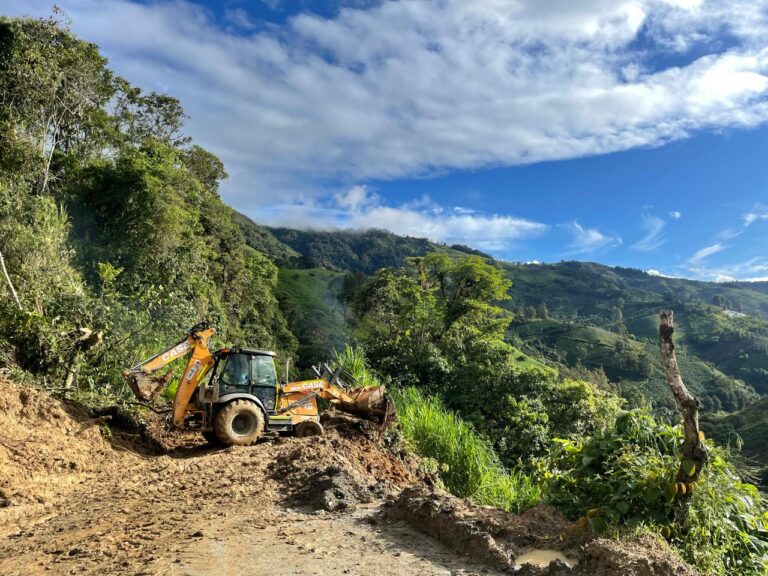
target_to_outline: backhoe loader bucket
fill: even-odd
[[[125,371],[123,374],[135,396],[141,401],[147,402],[155,399],[165,386],[172,376],[171,371],[162,376],[154,377],[138,372]]]
[[[393,420],[395,416],[395,409],[394,404],[386,394],[384,386],[375,386],[373,387],[364,387],[347,390],[346,393],[352,400],[354,404],[348,405],[346,402],[342,404],[342,408],[346,411],[361,416],[375,416],[379,417],[384,425]]]

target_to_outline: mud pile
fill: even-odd
[[[112,469],[118,471],[126,456],[103,439],[100,429],[101,420],[88,417],[85,413],[65,404],[38,390],[17,385],[0,377],[0,524],[14,513],[14,508],[23,505],[49,505],[61,496],[83,484],[94,472]]]
[[[281,457],[268,465],[269,476],[285,488],[283,500],[286,505],[317,510],[335,511],[351,508],[358,503],[368,503],[391,494],[414,481],[414,473],[404,461],[382,446],[381,431],[367,421],[336,412],[323,414],[324,435],[310,438],[277,440]]]
[[[647,536],[631,541],[618,541],[598,538],[575,528],[562,514],[549,506],[539,506],[518,515],[487,507],[479,507],[441,491],[414,485],[388,501],[380,520],[401,520],[426,533],[456,551],[481,561],[501,571],[513,571],[521,576],[696,576],[696,571],[677,559],[667,545]]]

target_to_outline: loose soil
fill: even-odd
[[[193,575],[276,575],[389,574],[397,576],[519,573],[532,575],[561,574],[612,576],[692,576],[696,573],[674,559],[664,546],[652,539],[631,543],[574,537],[571,524],[550,507],[538,507],[519,516],[484,507],[478,507],[429,487],[417,473],[417,462],[390,445],[370,423],[343,414],[327,413],[323,419],[326,435],[312,438],[273,437],[250,447],[214,448],[194,435],[168,433],[160,419],[154,418],[140,430],[125,430],[115,426],[117,415],[107,413],[97,416],[0,377],[0,575],[72,574]],[[558,560],[542,567],[516,564],[516,559],[537,550],[561,554],[575,563],[573,570]]]

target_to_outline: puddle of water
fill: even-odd
[[[578,560],[566,557],[562,552],[552,550],[538,549],[532,549],[518,556],[515,560],[516,565],[528,564],[537,567],[546,567],[553,561],[558,560],[570,568],[574,567],[578,562]]]

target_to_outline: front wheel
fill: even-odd
[[[216,415],[214,419],[214,428],[217,438],[226,445],[232,445],[247,446],[255,443],[261,435],[264,429],[264,415],[259,406],[248,400],[240,399],[225,405]]]
[[[324,432],[322,425],[318,422],[310,420],[306,420],[297,424],[295,428],[295,433],[297,437],[321,436]]]

